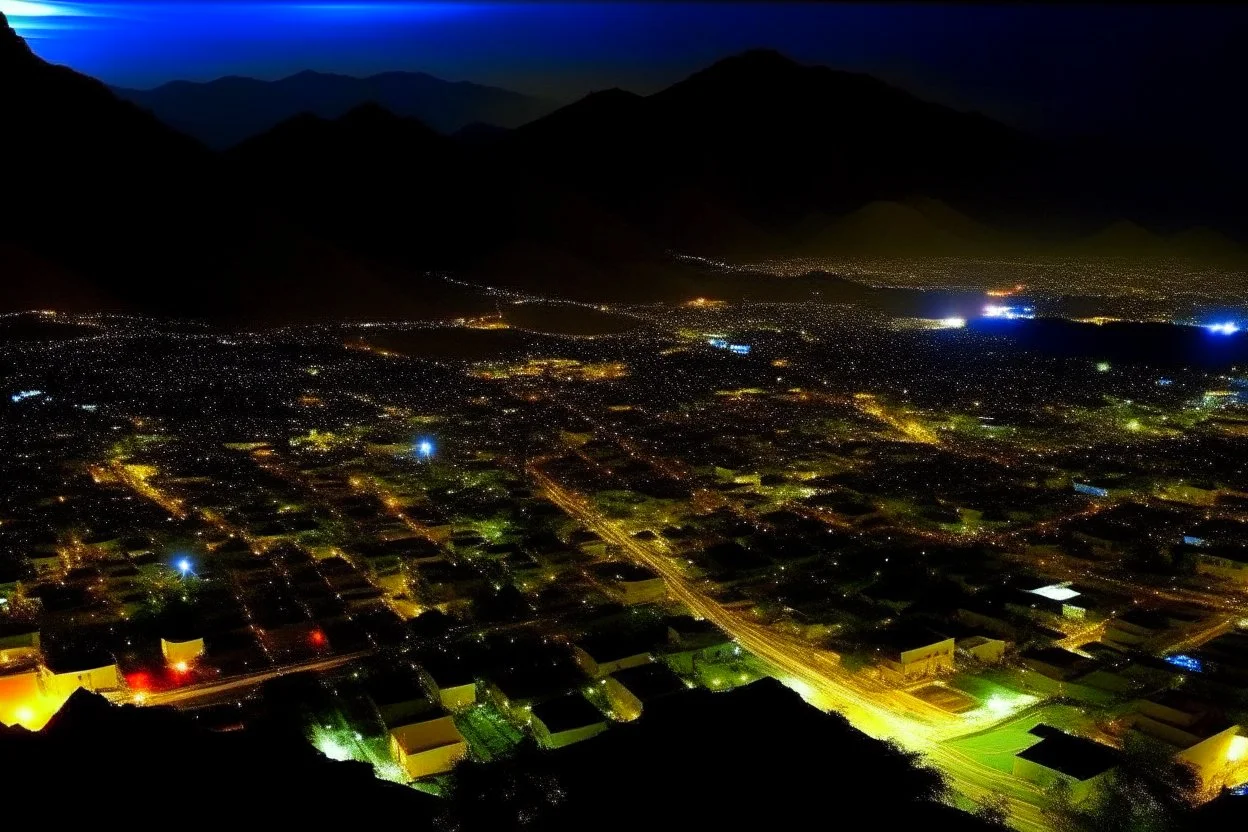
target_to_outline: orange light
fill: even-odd
[[[189,666],[187,661],[179,661],[174,663],[172,667],[175,672],[181,674],[186,674],[189,670]]]
[[[319,630],[315,630],[309,636],[311,643],[317,646],[321,646],[325,644],[326,638],[323,632]]]

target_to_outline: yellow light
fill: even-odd
[[[142,692],[136,692],[133,696],[132,701],[137,705],[141,705],[145,703],[147,698],[146,693]]]
[[[17,721],[28,728],[35,720],[35,712],[31,707],[23,705],[18,707],[15,714]]]
[[[1231,738],[1226,755],[1228,761],[1235,762],[1244,759],[1248,754],[1248,737],[1238,735]]]
[[[178,661],[173,664],[173,668],[176,672],[181,673],[186,673],[189,669],[189,664],[185,661]]]

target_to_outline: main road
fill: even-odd
[[[336,669],[371,654],[371,649],[344,654],[316,658],[246,674],[223,678],[158,692],[117,692],[108,695],[111,700],[120,704],[137,704],[145,706],[187,706],[199,700],[214,698],[239,690],[251,688],[271,679],[299,672],[323,672]]]
[[[1039,790],[999,770],[989,767],[949,747],[944,740],[986,728],[987,724],[952,715],[909,694],[848,673],[834,655],[737,615],[703,593],[671,558],[599,514],[584,496],[562,486],[541,469],[541,459],[531,462],[526,469],[534,482],[564,512],[665,579],[672,596],[683,603],[691,612],[716,624],[745,648],[781,671],[783,679],[815,706],[840,713],[858,729],[874,737],[896,741],[901,747],[922,753],[948,778],[956,792],[979,802],[996,795],[1005,796],[1014,827],[1029,831],[1050,829],[1040,805],[1044,799]]]

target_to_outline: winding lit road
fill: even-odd
[[[842,668],[836,656],[728,611],[698,589],[671,558],[629,533],[597,512],[586,498],[557,483],[541,469],[542,458],[526,467],[531,478],[552,502],[608,542],[617,545],[633,559],[664,578],[672,596],[683,603],[692,613],[711,621],[748,650],[789,676],[784,681],[815,706],[840,713],[855,727],[873,737],[895,741],[903,748],[921,753],[943,773],[957,792],[977,802],[1001,794],[1008,802],[1012,825],[1027,832],[1050,829],[1041,807],[1043,797],[1039,789],[950,748],[943,741],[987,728],[992,723],[976,722],[944,711],[903,691],[853,675]]]

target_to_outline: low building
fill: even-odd
[[[653,702],[688,690],[688,686],[663,664],[654,663],[621,670],[601,681],[616,718],[626,721],[634,719],[641,715],[645,706]]]
[[[1213,507],[1217,502],[1219,492],[1215,484],[1206,482],[1198,484],[1185,481],[1178,481],[1158,485],[1154,491],[1159,498],[1172,502],[1177,502],[1199,507]]]
[[[1091,672],[1097,663],[1093,660],[1059,647],[1048,648],[1034,648],[1024,651],[1020,657],[1024,666],[1050,679],[1061,682],[1070,681]]]
[[[384,725],[390,727],[422,722],[443,713],[442,709],[433,703],[429,694],[414,676],[401,672],[389,672],[370,676],[365,685],[365,689]]]
[[[1139,647],[1161,635],[1171,628],[1171,618],[1163,613],[1153,610],[1132,609],[1109,620],[1103,639],[1109,643],[1126,647]]]
[[[445,660],[430,658],[422,662],[420,674],[427,690],[447,709],[453,712],[465,709],[475,704],[478,698],[478,688],[475,674],[466,664],[449,659]]]
[[[921,628],[895,628],[876,635],[876,654],[884,678],[899,682],[952,671],[954,667],[955,639]]]
[[[36,661],[40,655],[40,630],[36,624],[5,621],[0,626],[0,665],[14,665]]]
[[[171,666],[189,665],[205,654],[205,646],[203,638],[195,637],[190,639],[180,635],[171,639],[161,637],[161,652],[167,664]]]
[[[595,578],[605,584],[608,591],[615,599],[627,605],[663,602],[667,597],[667,586],[665,581],[654,572],[642,566],[626,562],[607,562],[590,567]]]
[[[1021,611],[1039,611],[1051,614],[1065,619],[1082,620],[1087,617],[1089,600],[1079,591],[1073,588],[1071,582],[1062,582],[1025,589],[1017,599],[1012,601],[1011,606]]]
[[[653,659],[652,652],[661,642],[646,633],[622,631],[603,631],[577,640],[573,647],[573,653],[577,661],[587,674],[596,678],[614,673],[620,670],[650,663]]]
[[[1112,747],[1063,732],[1058,729],[1042,724],[1034,727],[1030,733],[1040,738],[1038,742],[1019,752],[1014,757],[1013,772],[1015,776],[1046,789],[1050,788],[1061,782],[1069,788],[1071,801],[1081,803],[1093,794],[1107,776],[1120,762],[1120,753]]]
[[[721,646],[731,641],[712,621],[700,619],[687,615],[669,617],[665,619],[669,644],[677,651],[698,650]]]
[[[1226,582],[1238,585],[1248,585],[1248,550],[1227,547],[1210,550],[1192,550],[1195,558],[1196,571],[1200,574],[1214,577]]]
[[[467,743],[455,724],[454,719],[448,715],[439,718],[392,728],[389,733],[391,752],[395,761],[404,768],[410,778],[415,779],[448,772],[468,754]]]
[[[84,653],[79,655],[54,657],[46,661],[41,680],[44,691],[53,696],[67,697],[79,688],[94,692],[118,689],[121,685],[121,678],[116,661],[106,654]]]
[[[593,737],[606,729],[607,721],[602,713],[577,692],[542,702],[532,708],[531,728],[538,743],[546,748],[558,748]]]
[[[1190,766],[1197,774],[1205,787],[1220,787],[1223,783],[1228,766],[1237,762],[1244,753],[1244,745],[1248,740],[1240,735],[1240,727],[1226,719],[1219,709],[1211,704],[1175,691],[1168,691],[1137,701],[1130,719],[1132,729],[1170,746],[1174,751],[1176,759]]]
[[[987,664],[993,664],[1000,663],[1003,659],[1009,643],[1004,640],[980,635],[975,635],[956,641],[956,648],[975,660]]]

